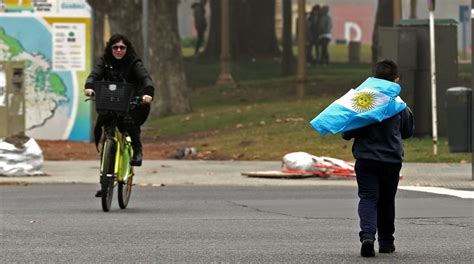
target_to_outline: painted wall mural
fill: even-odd
[[[86,1],[74,0],[58,0],[56,1],[20,1],[21,5],[16,5],[16,1],[7,1],[3,11],[0,15],[0,61],[23,61],[25,69],[25,79],[26,135],[36,139],[50,139],[80,141],[86,141],[90,140],[91,120],[91,113],[90,104],[84,102],[85,96],[81,93],[86,78],[91,69],[91,11]]]

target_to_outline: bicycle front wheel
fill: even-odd
[[[108,212],[110,210],[113,197],[114,183],[115,179],[114,174],[115,152],[115,142],[111,140],[106,140],[103,151],[102,156],[102,163],[101,187],[102,197],[101,195],[102,208],[104,212]]]
[[[131,194],[133,182],[133,177],[131,176],[126,178],[126,180],[122,182],[118,182],[118,202],[121,209],[125,209],[127,207]]]

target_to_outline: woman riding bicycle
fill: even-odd
[[[134,96],[138,96],[142,98],[144,103],[130,110],[128,115],[119,123],[119,128],[128,132],[131,139],[131,143],[134,153],[130,164],[134,166],[141,166],[143,155],[140,137],[141,132],[140,127],[146,120],[150,111],[150,104],[153,99],[154,93],[154,86],[153,82],[141,60],[138,57],[131,43],[126,36],[118,34],[114,34],[107,43],[103,55],[98,63],[94,67],[87,79],[85,84],[84,93],[87,96],[92,96],[94,92],[94,82],[99,81],[122,82],[133,84],[135,89]],[[102,127],[111,119],[105,114],[99,114],[94,130],[94,137],[97,146],[102,133]]]

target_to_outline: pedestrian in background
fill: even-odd
[[[306,57],[306,61],[308,64],[309,65],[313,63],[314,62],[314,58],[312,57],[311,46],[313,42],[313,36],[311,32],[311,24],[313,13],[311,12],[306,12],[305,27],[305,47]]]
[[[359,236],[361,243],[361,256],[366,257],[375,257],[374,244],[376,232],[378,235],[379,253],[391,253],[395,251],[394,237],[395,227],[395,197],[398,186],[404,153],[402,139],[406,139],[412,136],[414,132],[414,120],[412,112],[407,105],[402,111],[387,119],[364,127],[345,132],[341,135],[345,140],[355,139],[351,150],[356,161],[355,168],[359,199],[358,212],[360,220],[360,229]],[[391,60],[382,60],[375,65],[374,76],[382,87],[398,86],[399,79],[397,65]]]
[[[317,4],[313,6],[310,17],[309,25],[310,31],[310,39],[309,52],[311,59],[312,64],[314,65],[320,62],[321,58],[319,40],[319,36],[320,10],[320,6]],[[315,56],[314,57],[312,56],[313,50],[314,47]]]
[[[198,2],[196,2],[192,4],[191,8],[193,9],[194,25],[195,28],[197,33],[197,39],[195,45],[195,50],[194,54],[195,56],[199,53],[199,49],[200,49],[204,42],[204,35],[207,27],[207,23],[205,15],[205,8],[206,0],[201,0]]]
[[[328,46],[331,40],[332,36],[331,34],[332,30],[332,20],[330,15],[329,14],[329,7],[324,5],[321,9],[321,17],[320,15],[318,26],[319,30],[319,44],[321,48],[321,59],[320,63],[323,65],[328,65],[330,61],[329,53],[328,50]]]

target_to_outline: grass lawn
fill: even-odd
[[[207,153],[207,158],[224,159],[257,160],[280,160],[285,153],[303,151],[319,156],[326,156],[348,160],[352,160],[351,148],[352,142],[341,139],[340,135],[321,136],[312,129],[308,122],[328,105],[347,91],[360,83],[371,74],[371,68],[368,62],[371,48],[362,46],[361,59],[367,63],[347,64],[347,49],[345,45],[332,45],[330,50],[333,63],[327,67],[307,67],[308,80],[303,87],[297,85],[294,77],[280,77],[280,62],[276,59],[261,61],[239,61],[232,64],[232,75],[237,82],[237,86],[214,86],[218,73],[218,65],[195,58],[185,57],[186,74],[190,89],[190,99],[194,110],[190,113],[158,118],[151,118],[147,123],[144,135],[150,137],[158,135],[163,140],[182,140],[183,147],[196,147],[200,153]],[[446,137],[441,137],[438,144],[439,152],[438,156],[433,156],[431,137],[410,139],[405,141],[406,162],[471,162],[471,153],[449,153]],[[470,74],[464,74],[471,67],[460,67],[462,77],[470,80]],[[191,52],[186,47],[183,51],[186,57]]]

